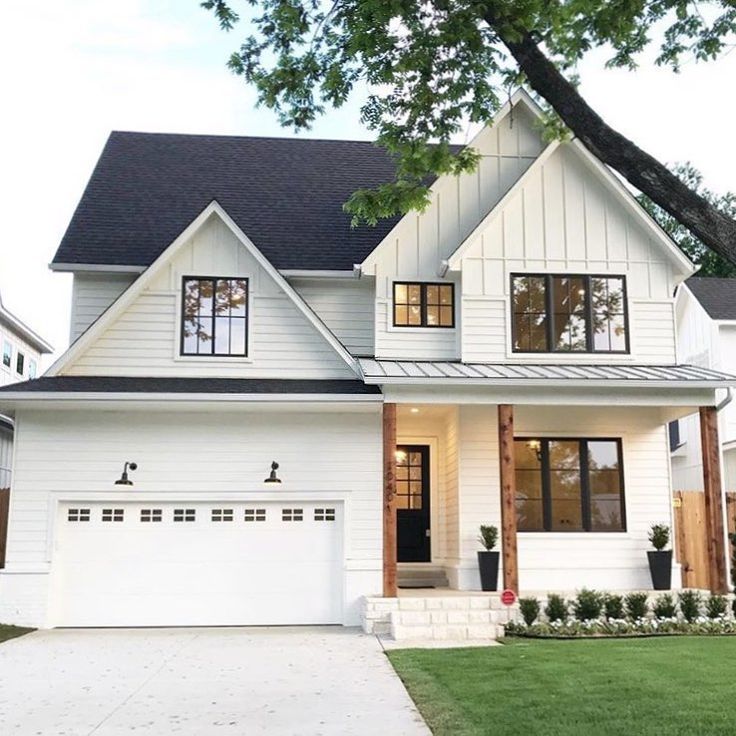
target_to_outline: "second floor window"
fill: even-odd
[[[35,379],[37,376],[37,364],[35,360],[29,358],[29,362],[28,375],[29,379]]]
[[[3,344],[2,361],[2,365],[7,368],[10,368],[12,359],[12,344],[4,339]]]
[[[19,351],[17,354],[16,363],[16,371],[18,375],[23,375],[24,371],[25,358],[24,354]]]
[[[628,353],[628,336],[625,280],[622,276],[567,275],[513,275],[511,280],[512,292],[513,352],[579,352]]]
[[[454,327],[454,284],[446,284],[406,282],[395,282],[393,286],[393,325],[400,327],[419,327],[450,328]]]
[[[238,357],[247,356],[248,306],[248,279],[185,277],[183,281],[181,344],[181,355],[200,355]]]

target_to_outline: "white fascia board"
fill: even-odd
[[[118,298],[68,349],[46,372],[44,376],[55,376],[72,363],[130,306],[163,267],[190,238],[201,228],[211,215],[216,214],[231,230],[266,272],[287,295],[307,319],[327,341],[356,375],[360,375],[357,366],[357,361],[303,299],[238,226],[217,201],[213,200],[127,289]]]
[[[19,392],[4,391],[0,399],[0,407],[9,402],[27,402],[31,403],[46,402],[90,401],[102,402],[111,401],[157,401],[166,402],[173,401],[194,403],[205,402],[238,402],[261,403],[289,402],[300,403],[304,402],[317,403],[354,402],[358,403],[375,402],[383,402],[382,394],[351,394],[275,393],[271,394],[257,393],[228,394],[218,393],[146,392],[43,392],[39,391]]]
[[[139,274],[146,270],[147,266],[123,265],[95,264],[58,263],[48,263],[48,267],[51,271],[58,272],[95,272],[118,273],[126,273]]]
[[[702,381],[698,380],[682,381],[620,379],[587,379],[577,380],[569,378],[482,378],[412,377],[395,377],[364,375],[363,380],[367,385],[440,386],[448,388],[455,386],[466,386],[506,388],[522,387],[526,388],[563,387],[578,390],[589,388],[628,389],[665,389],[670,390],[711,389],[736,387],[736,378],[730,381],[724,380]]]
[[[300,278],[323,279],[354,279],[358,277],[354,270],[317,270],[295,269],[285,269],[278,272],[286,278]]]
[[[467,251],[474,243],[476,239],[499,215],[509,202],[544,163],[560,146],[560,140],[555,140],[550,143],[539,155],[529,167],[516,181],[506,193],[460,244],[447,260],[447,269],[455,271],[460,269],[461,260]]]
[[[633,194],[610,169],[606,166],[585,147],[576,137],[570,141],[572,147],[586,162],[602,183],[619,196],[629,211],[662,246],[665,251],[681,270],[681,277],[680,282],[693,275],[698,269],[680,250],[665,232],[637,201]]]
[[[523,104],[535,118],[541,119],[542,112],[539,106],[525,90],[519,88],[499,110],[489,123],[481,127],[471,141],[464,146],[464,148],[472,148],[478,138],[487,127],[495,127],[519,104]],[[382,247],[393,238],[406,217],[412,215],[413,211],[403,216],[376,247],[371,251],[361,264],[356,264],[364,273],[373,275],[371,270],[375,265],[375,257]],[[429,192],[433,191],[440,181],[448,175],[444,175],[437,178],[430,187]]]

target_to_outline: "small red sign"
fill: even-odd
[[[504,605],[508,606],[512,606],[516,601],[516,595],[514,591],[510,589],[505,589],[501,595],[501,601]]]

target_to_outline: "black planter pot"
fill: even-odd
[[[671,586],[672,556],[672,550],[666,550],[662,551],[648,551],[648,555],[649,565],[653,587],[656,590],[669,590]]]
[[[498,591],[498,582],[499,562],[500,552],[493,550],[489,551],[478,551],[478,560],[481,582],[481,589],[484,591]]]

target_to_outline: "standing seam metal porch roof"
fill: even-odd
[[[533,385],[540,383],[562,383],[566,382],[600,384],[637,384],[643,382],[648,385],[658,384],[671,385],[685,384],[689,386],[704,385],[711,387],[736,386],[736,376],[692,365],[618,365],[516,364],[465,363],[449,361],[415,361],[362,358],[358,362],[367,383],[401,383],[452,382],[457,380],[481,384],[513,382],[518,384]]]

